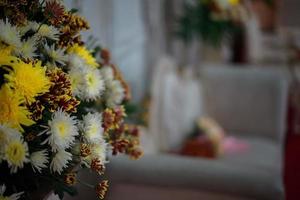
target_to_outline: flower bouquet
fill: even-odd
[[[237,31],[241,28],[240,24],[244,19],[247,14],[245,8],[240,0],[193,0],[185,3],[183,13],[178,20],[178,26],[176,32],[177,32],[177,36],[187,42],[191,41],[194,37],[198,37],[203,41],[213,46],[220,46],[221,42],[226,38],[230,37]]]
[[[201,117],[196,120],[196,123],[194,129],[193,129],[191,134],[187,139],[185,143],[181,152],[182,154],[186,155],[202,157],[211,158],[216,158],[222,155],[223,153],[223,147],[222,143],[223,143],[225,136],[225,132],[221,126],[214,120],[212,118],[206,117]]]
[[[111,63],[109,51],[103,48],[88,49],[80,38],[80,31],[88,29],[89,25],[83,18],[77,15],[75,10],[67,10],[60,1],[52,0],[48,1],[30,0],[11,0],[9,1],[0,1],[0,199],[11,200],[20,199],[41,199],[34,196],[35,191],[55,192],[62,199],[65,191],[72,195],[76,194],[75,184],[81,181],[75,176],[80,169],[87,168],[100,175],[104,173],[108,153],[115,155],[119,153],[128,154],[132,159],[137,159],[142,153],[139,147],[138,129],[133,125],[127,124],[124,103],[130,99],[130,91],[118,69]],[[108,187],[107,179],[93,186],[99,198],[103,199]]]

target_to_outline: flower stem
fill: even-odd
[[[77,179],[78,183],[79,183],[93,189],[96,188],[94,186],[88,183],[78,180]]]

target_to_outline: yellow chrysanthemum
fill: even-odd
[[[88,51],[84,46],[80,46],[77,44],[74,45],[69,48],[68,48],[67,52],[70,54],[75,54],[85,61],[86,64],[93,67],[97,67],[99,66],[97,62],[96,63],[96,59],[90,54],[92,53]]]
[[[13,48],[12,46],[7,46],[5,45],[0,43],[0,65],[2,65],[6,63],[9,63],[9,61],[8,57],[12,54]]]
[[[0,56],[3,57],[1,56],[5,57],[3,56],[8,56],[12,54],[13,48],[12,46],[8,46],[0,43]]]
[[[230,5],[234,6],[239,4],[240,2],[240,0],[229,0]]]
[[[21,125],[29,126],[35,123],[31,120],[28,117],[30,114],[26,107],[19,105],[23,103],[22,97],[19,95],[13,92],[7,85],[3,85],[0,91],[0,124],[9,124],[11,128],[15,128],[21,131],[23,131]]]
[[[13,69],[9,69],[9,74],[6,74],[5,77],[8,82],[8,86],[15,89],[20,95],[24,96],[25,100],[29,103],[30,103],[34,102],[34,98],[39,95],[45,93],[49,90],[50,86],[50,82],[47,76],[46,75],[46,68],[41,66],[41,62],[33,63],[25,63],[18,59],[16,61],[15,57],[11,57],[11,61],[14,61],[8,65]]]

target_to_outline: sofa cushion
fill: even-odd
[[[282,183],[281,162],[280,149],[277,144],[267,140],[257,139],[248,139],[250,146],[249,151],[240,155],[229,155],[216,160],[200,159],[202,158],[185,157],[169,154],[151,155],[147,155],[137,161],[133,162],[124,157],[116,158],[112,158],[111,162],[108,167],[108,174],[114,183],[120,183],[137,184],[167,187],[175,187],[223,193],[231,195],[243,196],[258,199],[283,199],[284,193]]]
[[[264,136],[273,139],[283,144],[282,138],[285,130],[285,123],[286,115],[288,86],[286,78],[283,74],[272,70],[253,68],[229,68],[224,66],[222,67],[217,67],[205,68],[201,70],[202,84],[204,87],[204,100],[206,112],[207,115],[213,118],[224,127],[225,131],[247,134],[260,134],[259,137]]]

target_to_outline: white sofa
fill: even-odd
[[[208,200],[221,199],[259,199],[268,200],[284,199],[284,189],[282,180],[283,160],[283,151],[288,90],[286,78],[280,73],[264,69],[224,67],[211,67],[204,69],[200,72],[204,113],[214,118],[221,124],[228,134],[245,139],[250,145],[250,150],[242,154],[228,155],[215,160],[211,160],[173,155],[161,152],[153,155],[146,155],[138,161],[131,161],[126,158],[113,158],[108,168],[112,184],[108,199],[115,200],[121,199],[126,200],[170,200],[183,199],[187,200],[202,199]]]
[[[228,134],[242,138],[250,144],[250,150],[242,154],[226,155],[218,159],[213,160],[191,157],[186,157],[165,153],[168,148],[177,146],[176,141],[170,144],[168,138],[172,137],[172,133],[165,134],[159,131],[169,131],[166,127],[154,128],[160,133],[151,133],[155,141],[154,145],[157,151],[146,155],[137,161],[132,161],[125,157],[113,157],[107,167],[107,172],[111,185],[107,200],[199,200],[238,200],[247,199],[270,200],[284,199],[284,190],[282,178],[283,162],[283,152],[288,86],[285,76],[271,70],[247,68],[221,67],[210,67],[200,71],[201,99],[199,103],[203,104],[196,109],[203,109],[199,113],[211,116],[221,124]],[[172,115],[165,115],[159,100],[152,110],[159,122],[153,124],[164,126],[162,115],[171,117]],[[93,195],[85,191],[76,199],[93,199]],[[95,181],[93,176],[87,174],[83,176],[90,181]],[[155,80],[158,85],[165,84],[164,81]],[[189,94],[186,98],[192,98],[194,94]],[[192,106],[192,102],[184,106]],[[177,121],[173,124],[181,124]],[[157,88],[165,87],[162,85]],[[196,91],[195,95],[199,95]]]

